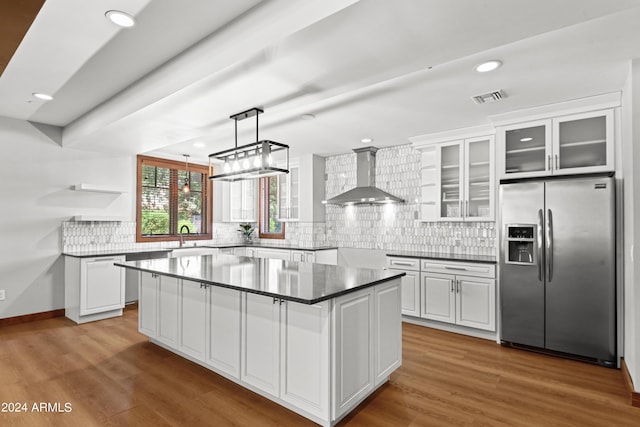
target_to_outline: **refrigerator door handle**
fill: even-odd
[[[543,281],[543,267],[544,265],[542,253],[543,243],[543,231],[544,223],[543,214],[543,210],[539,208],[538,215],[537,243],[537,253],[538,277],[539,281]]]
[[[548,278],[548,282],[551,283],[553,276],[553,225],[552,212],[549,208],[547,211],[547,258]]]

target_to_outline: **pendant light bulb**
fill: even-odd
[[[186,194],[190,193],[189,176],[188,166],[188,162],[189,154],[182,154],[185,158],[185,168],[186,176],[183,187],[182,188],[182,192]]]
[[[249,155],[248,153],[245,153],[243,162],[242,167],[246,170],[250,168]]]
[[[229,158],[227,156],[225,159],[224,168],[223,166],[224,173],[227,173],[231,172],[231,166],[229,162]]]
[[[254,163],[254,167],[259,168],[263,165],[262,164],[261,158],[258,151],[258,148],[256,148],[255,152]]]
[[[240,169],[240,165],[236,152],[232,166],[232,170],[235,172],[239,171]]]

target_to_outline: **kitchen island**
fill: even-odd
[[[115,262],[117,266],[139,271],[139,330],[154,343],[197,363],[326,427],[335,424],[374,391],[386,382],[390,374],[401,365],[402,355],[400,278],[405,274],[387,270],[362,269],[262,258],[239,257],[219,254],[123,262]]]

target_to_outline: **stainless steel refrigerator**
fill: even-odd
[[[501,229],[500,276],[501,340],[505,343],[539,348],[582,358],[607,366],[616,366],[616,328],[615,181],[611,176],[556,179],[501,183],[500,188]]]

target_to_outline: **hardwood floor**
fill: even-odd
[[[137,332],[137,310],[129,308],[123,317],[79,325],[65,318],[55,318],[0,328],[0,403],[27,403],[28,412],[16,413],[0,412],[0,426],[34,426],[49,425],[82,426],[311,426],[315,424],[201,367],[154,345]],[[437,426],[460,425],[519,426],[640,426],[640,408],[631,407],[621,371],[499,346],[493,342],[407,324],[403,324],[403,366],[391,376],[390,381],[341,422],[339,426]],[[42,401],[50,412],[33,411],[34,402],[39,409]],[[71,412],[64,412],[66,403],[70,404]]]

